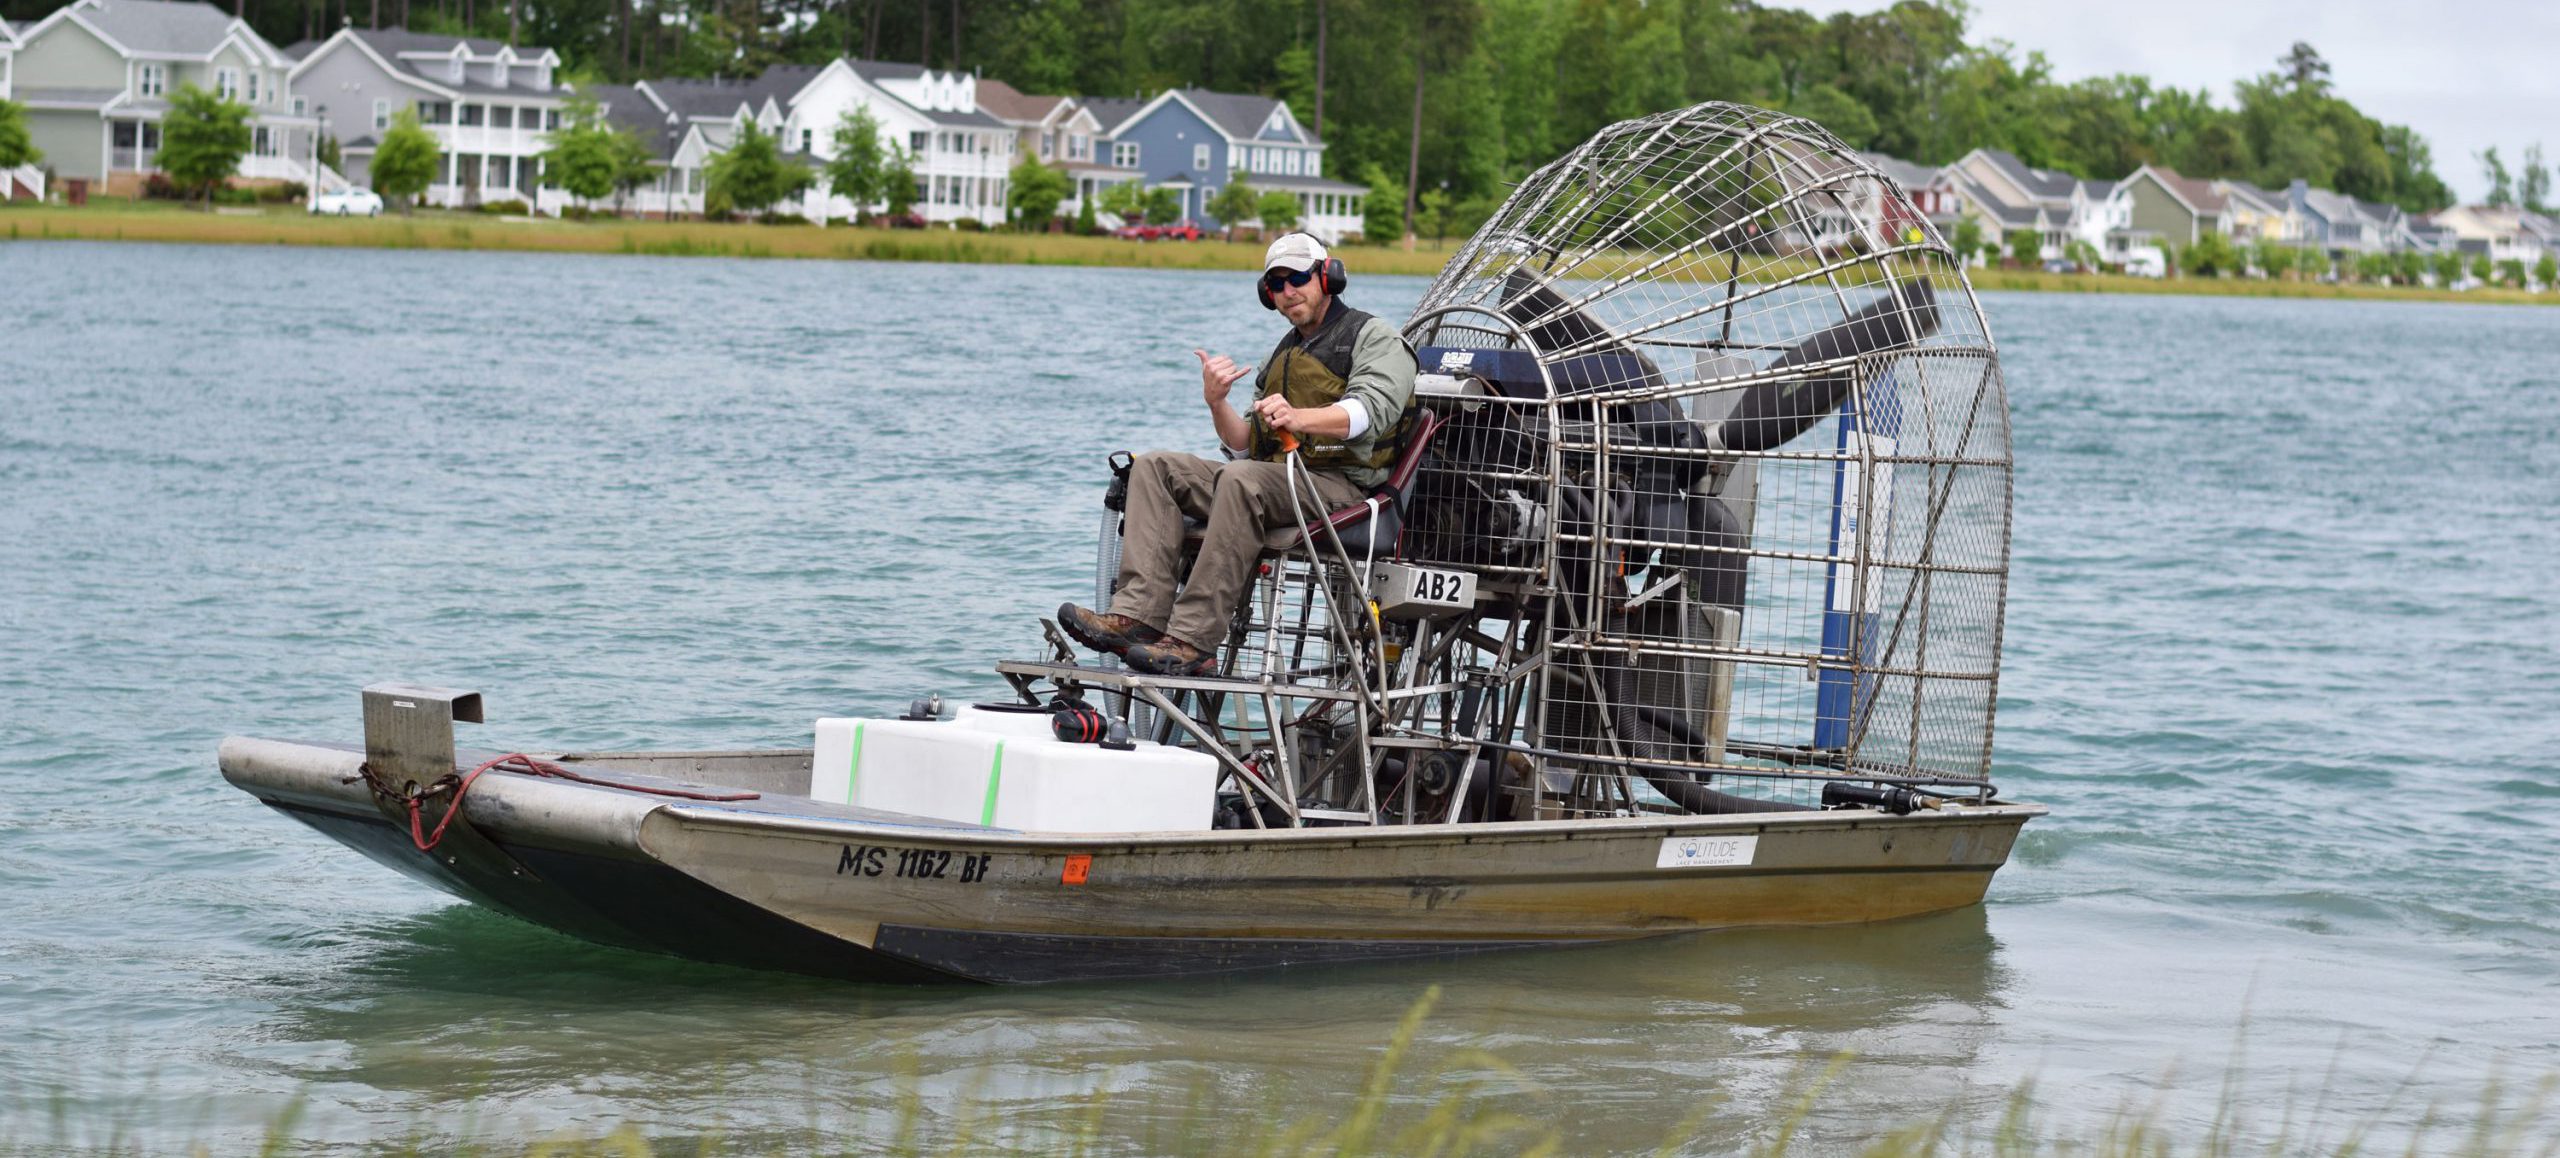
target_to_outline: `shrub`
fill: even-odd
[[[181,189],[164,173],[155,171],[146,176],[143,186],[143,198],[151,200],[186,200],[190,193]]]
[[[952,226],[955,230],[969,232],[985,232],[986,226],[982,221],[973,217],[963,217],[954,221]]]
[[[289,204],[303,200],[309,192],[304,184],[297,182],[282,182],[258,187],[256,191],[257,198],[261,203],[272,204]]]
[[[559,216],[564,220],[584,221],[597,216],[607,216],[611,214],[590,209],[584,206],[571,204],[563,206]]]
[[[773,225],[806,225],[810,223],[805,216],[789,213],[773,213],[765,215],[761,220],[764,224]]]
[[[254,206],[259,204],[260,198],[256,191],[248,188],[225,185],[214,188],[211,192],[210,199],[213,204],[231,206]]]
[[[528,215],[531,211],[527,203],[520,199],[506,199],[482,202],[478,207],[478,212],[491,215],[514,215],[519,216]]]

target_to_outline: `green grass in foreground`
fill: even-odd
[[[815,1127],[787,1138],[730,1139],[716,1132],[658,1139],[629,1124],[597,1134],[564,1133],[539,1140],[479,1140],[433,1135],[423,1121],[404,1138],[359,1146],[359,1152],[386,1155],[522,1155],[528,1158],[850,1154],[1091,1154],[1120,1151],[1307,1156],[1508,1154],[1546,1156],[1590,1151],[1536,1113],[1547,1097],[1530,1078],[1483,1049],[1455,1049],[1423,1077],[1409,1069],[1417,1035],[1441,996],[1435,984],[1409,1009],[1348,1106],[1292,1118],[1270,1104],[1246,1111],[1222,1103],[1218,1091],[1195,1088],[1178,1120],[1139,1110],[1140,1123],[1115,1121],[1108,1093],[1090,1095],[1072,1121],[1017,1128],[967,1106],[926,1106],[919,1058],[904,1057],[902,1091],[883,1129],[829,1136]],[[1700,1136],[1720,1102],[1715,1090],[1702,1091],[1696,1110],[1662,1137],[1652,1154],[1729,1153],[1768,1158],[1793,1153],[1857,1153],[1877,1158],[1933,1158],[1940,1155],[2066,1155],[2119,1158],[2393,1154],[2459,1155],[2465,1158],[2547,1158],[2560,1153],[2559,1073],[2519,1090],[2491,1077],[2471,1109],[2399,1105],[2400,1093],[2354,1121],[2323,1121],[2324,1098],[2304,1119],[2288,1101],[2268,1124],[2264,1107],[2246,1103],[2236,1071],[2226,1076],[2213,1122],[2186,1138],[2161,1121],[2161,1110],[2118,1110],[2095,1135],[2075,1135],[2048,1128],[2032,1080],[2011,1089],[1992,1120],[1967,1119],[1952,1105],[1902,1123],[1882,1123],[1864,1140],[1810,1139],[1814,1110],[1830,1087],[1854,1079],[1854,1058],[1844,1052],[1798,1070],[1769,1120],[1739,1139]],[[149,1153],[130,1122],[74,1123],[57,1096],[48,1105],[53,1137],[41,1143],[0,1137],[0,1156]],[[299,1099],[270,1118],[258,1154],[275,1155],[339,1148],[296,1137],[305,1107]],[[77,1125],[103,1129],[103,1141],[86,1144],[68,1140]]]
[[[0,202],[0,230],[10,239],[60,239],[416,249],[437,249],[1192,269],[1257,270],[1264,249],[1260,242],[1142,242],[1048,234],[968,233],[942,229],[906,231],[741,223],[529,220],[435,210],[370,219],[314,218],[291,206],[209,213],[167,203],[103,200],[81,209]],[[2058,274],[2035,270],[1982,269],[1970,273],[1976,289],[2040,292],[2120,293],[2560,305],[2560,293],[2487,288],[2458,292],[2425,288],[2249,279],[2151,279],[2099,274]],[[1355,247],[1343,255],[1354,273],[1435,275],[1461,242],[1422,240],[1411,253],[1399,246]]]

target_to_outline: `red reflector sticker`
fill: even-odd
[[[1061,877],[1062,883],[1068,885],[1081,885],[1086,883],[1092,858],[1085,854],[1077,854],[1066,857]]]

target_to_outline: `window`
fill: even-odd
[[[544,129],[549,130],[557,130],[560,125],[561,111],[555,108],[544,111]]]
[[[1119,142],[1113,144],[1113,163],[1115,167],[1135,169],[1140,166],[1141,160],[1140,144],[1133,142]]]
[[[1288,150],[1285,155],[1285,161],[1284,172],[1288,175],[1300,175],[1302,153],[1297,150]]]
[[[459,105],[459,126],[474,127],[485,125],[486,120],[487,106],[467,103]]]
[[[1040,138],[1039,156],[1045,162],[1053,157],[1056,139],[1056,134],[1052,132],[1044,132]]]
[[[800,132],[799,151],[804,154],[813,153],[813,129],[803,128]]]
[[[147,63],[140,66],[138,85],[139,95],[147,97],[162,95],[165,91],[166,77],[164,65]]]
[[[373,103],[372,127],[377,133],[388,129],[392,117],[391,102],[387,99],[376,99]]]
[[[253,69],[246,74],[246,101],[253,105],[259,103],[260,94],[259,73]]]
[[[911,154],[921,155],[925,153],[927,149],[929,134],[923,131],[910,132],[909,141],[909,150]]]
[[[687,193],[699,195],[704,192],[704,171],[698,168],[686,170],[687,178]]]
[[[1321,176],[1320,167],[1321,152],[1310,151],[1305,154],[1305,176],[1312,177]]]
[[[215,80],[215,94],[225,100],[235,99],[239,90],[239,75],[237,69],[227,68],[216,69]]]
[[[511,186],[509,158],[499,156],[488,156],[483,163],[483,170],[486,174],[486,184],[492,188]]]
[[[1192,166],[1195,171],[1205,172],[1210,168],[1212,161],[1212,146],[1207,143],[1200,143],[1194,145]]]
[[[307,115],[307,102],[305,97],[294,97],[291,102],[291,114],[298,117]]]
[[[511,129],[515,127],[515,109],[511,106],[493,106],[491,110],[492,116],[492,127],[504,129]]]

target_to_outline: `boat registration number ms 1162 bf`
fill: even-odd
[[[1414,619],[1434,617],[1472,609],[1475,603],[1476,577],[1472,572],[1421,567],[1399,563],[1381,563],[1376,566],[1372,587],[1381,616],[1392,619]]]

